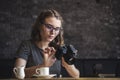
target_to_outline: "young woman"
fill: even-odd
[[[69,75],[70,76],[74,78],[78,78],[80,74],[78,69],[73,65],[70,65],[66,63],[63,57],[61,61],[56,59],[55,56],[56,49],[55,46],[60,46],[64,45],[63,32],[62,24],[63,22],[62,18],[59,13],[56,10],[50,9],[46,10],[43,10],[45,11],[41,12],[37,19],[32,28],[31,39],[29,40],[23,41],[20,46],[17,52],[16,58],[15,67],[24,66],[25,66],[25,71],[26,77],[31,77],[36,73],[36,69],[42,67],[49,67],[50,69],[50,74],[57,74],[59,77],[60,73],[62,76],[61,66],[65,68]],[[65,77],[67,77],[66,75]],[[51,46],[52,45],[54,46]]]

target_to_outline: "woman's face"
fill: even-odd
[[[49,17],[45,19],[45,23],[43,24],[41,34],[40,32],[42,39],[42,41],[49,42],[50,42],[55,39],[55,38],[59,33],[61,26],[61,21],[58,19],[54,17]]]

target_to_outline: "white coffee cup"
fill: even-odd
[[[40,67],[42,68],[37,68],[36,71],[37,74],[40,75],[49,75],[49,67]]]
[[[25,75],[24,68],[26,67],[22,66],[21,67],[17,67],[13,68],[13,71],[16,77],[16,78],[20,79],[24,79]]]

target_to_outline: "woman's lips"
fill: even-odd
[[[55,37],[53,36],[49,36],[50,39],[53,39]]]

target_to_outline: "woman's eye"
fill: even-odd
[[[52,29],[52,26],[50,25],[47,26],[49,27],[47,28]]]
[[[60,30],[60,28],[55,28],[56,31]]]

